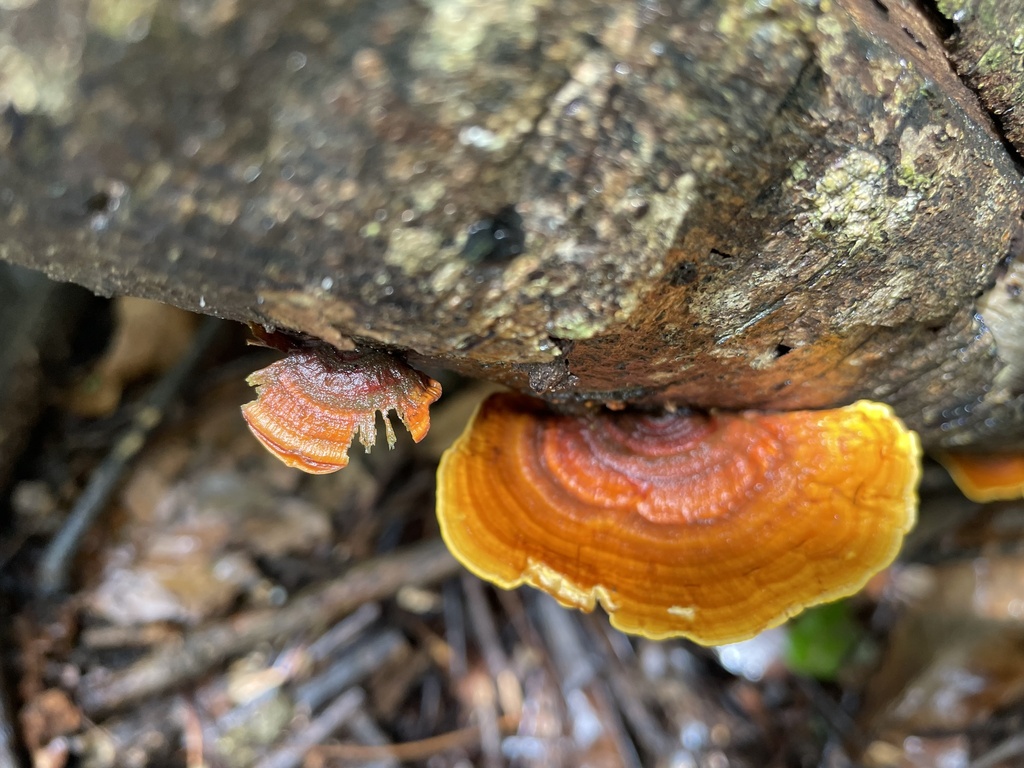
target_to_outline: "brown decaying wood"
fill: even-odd
[[[30,87],[4,92],[14,107],[0,128],[0,256],[106,292],[153,297],[201,311],[305,332],[339,346],[379,344],[571,405],[586,401],[791,409],[835,405],[863,397],[890,402],[929,445],[1020,444],[1024,441],[1024,398],[994,381],[1007,360],[997,329],[975,315],[975,299],[991,288],[1003,259],[1014,258],[1023,196],[1017,170],[992,121],[947,62],[943,39],[914,4],[845,0],[820,5],[784,0],[767,7],[738,0],[649,6],[584,0],[464,0],[465,27],[451,24],[443,8],[417,2],[285,5],[259,0],[212,15],[184,14],[172,0],[141,6],[136,20],[86,16],[85,6],[32,4],[12,12],[11,67],[40,61]],[[996,31],[977,25],[956,51],[962,68]],[[985,102],[1009,115],[1014,95]],[[999,76],[979,84],[987,97]]]

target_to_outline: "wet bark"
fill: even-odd
[[[1010,24],[989,29],[981,0],[968,12],[942,0],[934,10],[891,0],[633,3],[574,0],[354,0],[344,3],[51,1],[2,12],[0,51],[0,257],[103,292],[148,296],[196,310],[311,334],[340,346],[374,344],[568,404],[587,401],[708,407],[818,408],[866,397],[890,402],[930,445],[1024,445],[1023,351],[1024,314],[1017,257],[1022,199],[1013,125],[992,115],[1020,102],[1014,90],[996,98],[962,68]]]

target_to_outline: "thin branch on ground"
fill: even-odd
[[[40,562],[38,572],[38,589],[40,594],[50,596],[66,590],[72,563],[83,537],[104,509],[128,467],[144,446],[150,436],[163,419],[167,409],[187,382],[224,326],[224,322],[210,317],[200,327],[187,353],[154,386],[136,411],[128,428],[116,441],[111,451],[93,473],[61,529],[49,544]]]
[[[245,612],[186,635],[182,644],[157,650],[122,671],[101,670],[86,675],[79,687],[79,702],[84,710],[93,718],[193,681],[234,657],[243,654],[259,644],[310,631],[334,621],[365,603],[390,597],[405,584],[429,584],[448,578],[459,570],[459,566],[438,538],[412,546],[396,553],[376,557],[354,567],[343,576],[298,596],[284,607]]]
[[[1024,756],[1024,734],[1018,734],[1005,740],[984,755],[970,763],[970,768],[994,768],[1012,759]]]
[[[332,744],[315,747],[313,751],[323,756],[351,761],[360,761],[392,758],[405,762],[423,761],[435,755],[457,749],[479,749],[481,744],[481,729],[478,724],[421,740],[389,745]],[[497,721],[501,734],[507,734],[514,731],[518,723],[518,718],[513,716],[504,716]]]

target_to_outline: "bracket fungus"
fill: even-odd
[[[526,583],[550,593],[564,605],[591,611],[599,601],[620,630],[653,638],[684,636],[703,644],[722,644],[748,638],[811,605],[852,594],[892,561],[915,518],[920,464],[920,442],[884,405],[864,401],[835,410],[780,413],[651,414],[602,412],[585,417],[558,415],[534,399],[502,394],[485,400],[462,437],[447,452],[440,463],[437,508],[442,534],[452,552],[474,573],[507,589]]]
[[[389,447],[397,441],[388,414],[394,410],[417,443],[427,434],[429,427],[429,407],[441,394],[440,384],[390,354],[376,351],[347,352],[323,345],[289,350],[286,357],[250,375],[246,381],[256,388],[257,399],[243,406],[242,413],[251,431],[264,446],[287,465],[315,474],[335,472],[348,464],[348,448],[356,434],[367,451],[376,441],[376,416],[382,413]]]
[[[944,466],[962,493],[972,501],[983,503],[1024,497],[1024,456],[1018,453],[1010,454],[951,452],[935,453],[935,458]]]

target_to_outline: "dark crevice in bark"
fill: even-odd
[[[937,0],[916,0],[916,5],[945,46],[946,57],[951,70],[960,81],[974,96],[981,111],[990,118],[995,133],[1019,172],[1024,176],[1024,156],[1008,138],[1005,124],[1001,116],[989,109],[968,76],[959,70],[949,51],[951,41],[958,32],[958,28],[955,22],[943,15],[938,6]]]
[[[944,16],[938,7],[937,0],[917,0],[916,5],[937,34],[943,41],[947,41],[956,33],[957,29],[956,24],[951,20]]]

